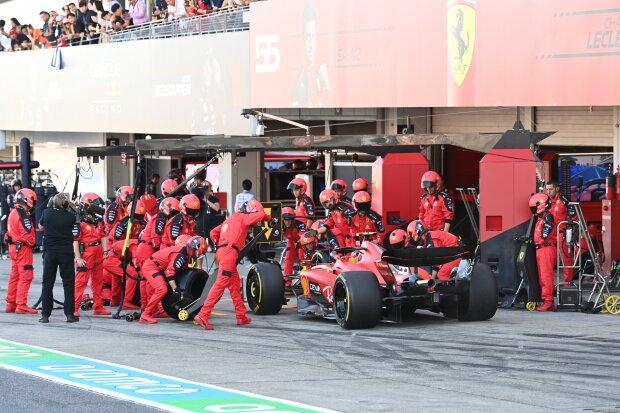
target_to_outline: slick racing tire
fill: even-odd
[[[342,328],[349,329],[357,329],[372,328],[376,326],[381,319],[382,303],[381,290],[375,274],[365,271],[352,271],[343,273],[336,279],[334,287],[334,308],[337,322]]]
[[[282,271],[277,264],[261,262],[252,267],[247,275],[246,284],[246,296],[248,305],[255,315],[271,315],[279,313],[284,302],[284,294],[285,286]]]
[[[162,305],[167,315],[174,319],[184,321],[193,319],[195,315],[199,312],[200,308],[195,311],[187,313],[183,309],[191,304],[195,300],[200,297],[203,291],[209,277],[205,271],[201,269],[183,269],[174,277],[178,287],[186,291],[187,298],[180,301],[178,297],[170,289],[162,301]]]
[[[490,319],[495,315],[498,304],[498,288],[497,281],[492,271],[488,265],[479,263],[474,266],[470,275],[469,286],[459,295],[458,302],[458,319],[461,321],[482,321]]]

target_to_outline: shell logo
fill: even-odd
[[[228,228],[228,224],[224,224],[222,227],[222,233],[226,232]]]
[[[363,202],[366,202],[367,201],[367,197],[365,196],[363,196],[362,199]]]
[[[396,234],[392,233],[394,234],[391,234],[390,238],[392,239],[390,240],[395,240],[396,238]]]
[[[194,201],[193,205],[196,207],[200,206],[199,205],[199,202],[195,201]]]

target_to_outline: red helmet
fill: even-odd
[[[141,199],[136,200],[135,215],[137,216],[139,220],[140,219],[146,214],[146,207],[144,203]],[[132,208],[133,202],[133,201],[128,204],[127,209],[127,213],[130,214]]]
[[[325,189],[320,193],[319,198],[321,204],[325,206],[325,203],[331,199],[333,199],[335,203],[337,197],[335,192],[331,189]]]
[[[96,193],[90,192],[83,195],[82,195],[81,199],[81,203],[85,206],[95,205],[98,206],[104,206],[104,202]]]
[[[192,235],[184,234],[182,234],[178,236],[175,241],[175,246],[186,246],[187,242],[192,238]]]
[[[264,209],[262,205],[259,201],[255,199],[251,199],[251,200],[245,202],[241,208],[241,212],[246,213],[246,214],[260,212],[264,211]]]
[[[407,244],[407,234],[404,230],[400,229],[395,229],[397,230],[392,231],[389,237],[389,241],[390,245],[393,249],[402,248]]]
[[[287,190],[293,191],[295,189],[301,189],[301,191],[302,195],[306,193],[307,188],[307,184],[305,180],[301,178],[296,178],[291,181],[287,187]]]
[[[302,247],[307,248],[308,245],[312,244],[315,246],[319,243],[315,235],[311,233],[304,233],[300,239],[299,242]]]
[[[352,198],[356,210],[360,211],[367,211],[370,209],[371,201],[371,195],[364,191],[359,191],[354,194],[353,199]]]
[[[310,229],[315,231],[319,231],[318,230],[320,227],[325,225],[323,220],[317,220],[313,222]]]
[[[368,183],[366,179],[362,178],[358,178],[353,181],[352,186],[354,192],[364,191],[368,192]]]
[[[442,181],[440,175],[433,171],[426,171],[428,172],[424,173],[421,179],[421,188],[424,189],[434,186],[437,188],[440,186]]]
[[[117,199],[118,197],[123,204],[130,202],[133,199],[134,191],[132,187],[130,186],[123,186],[119,187],[116,193]]]
[[[179,212],[180,208],[180,204],[178,199],[171,197],[167,197],[162,200],[159,205],[159,210],[167,216],[171,216]]]
[[[295,211],[293,208],[289,207],[284,207],[282,210],[282,219],[288,219],[293,220],[296,215]]]
[[[192,217],[197,217],[200,212],[200,201],[197,196],[192,194],[188,194],[183,197],[180,202],[180,210],[182,214]]]
[[[346,196],[348,187],[347,182],[341,179],[337,179],[333,181],[332,180],[331,189],[334,190],[338,189],[342,190],[342,196]]]
[[[407,233],[414,244],[419,244],[422,239],[422,236],[429,230],[426,226],[422,221],[418,220],[413,220],[407,227]]]
[[[24,188],[19,190],[16,194],[14,199],[16,204],[24,205],[30,209],[33,208],[37,200],[37,196],[36,196],[35,192],[28,188]]]
[[[530,198],[529,203],[530,210],[535,214],[541,214],[551,208],[551,201],[548,195],[543,193],[536,193]]]
[[[161,191],[163,196],[166,197],[170,193],[176,189],[178,185],[176,181],[173,179],[166,179],[161,185]]]
[[[206,244],[205,239],[199,236],[193,236],[188,240],[186,244],[188,251],[193,251],[195,255],[193,256],[198,257],[205,254],[206,250]]]

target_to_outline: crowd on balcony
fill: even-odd
[[[55,10],[39,12],[42,22],[36,29],[34,24],[22,24],[14,17],[9,20],[10,27],[6,27],[6,20],[0,20],[0,52],[40,49],[50,47],[100,43],[105,40],[106,35],[149,22],[168,22],[178,19],[205,15],[234,9],[238,7],[248,6],[252,0],[156,0],[152,10],[147,10],[145,0],[127,0],[128,8],[124,8],[118,0],[81,0],[78,4],[70,3],[63,7],[60,13]]]

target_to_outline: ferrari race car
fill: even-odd
[[[258,315],[276,314],[280,311],[287,296],[294,295],[297,299],[297,310],[299,314],[330,318],[335,318],[340,326],[346,329],[372,328],[383,319],[398,322],[418,309],[425,309],[464,321],[482,321],[494,317],[498,303],[498,288],[495,276],[487,265],[476,263],[463,258],[448,280],[436,280],[430,274],[430,266],[440,265],[465,256],[469,252],[463,247],[386,250],[374,242],[364,240],[359,247],[348,247],[335,250],[335,262],[312,265],[295,276],[291,286],[286,288],[281,268],[277,263],[261,262],[251,267],[246,280],[246,295],[248,304],[253,312]],[[397,266],[408,267],[409,271],[395,271]]]

